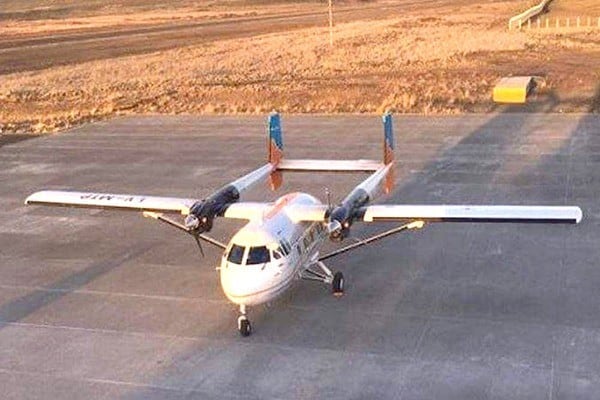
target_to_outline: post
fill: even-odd
[[[566,23],[566,27],[569,28],[570,26],[570,17],[567,17]]]
[[[549,24],[550,18],[546,18],[546,28],[548,29],[549,28]]]
[[[587,26],[590,27],[591,27],[591,17],[588,16],[587,19]]]
[[[531,19],[528,19],[528,29],[531,30]]]
[[[578,29],[580,26],[580,17],[578,16],[576,22],[577,20],[576,24]]]
[[[541,20],[539,17],[537,20],[537,27],[539,31],[541,24]]]
[[[328,5],[329,25],[329,38],[330,46],[333,47],[333,15],[332,4],[332,0],[328,0]]]
[[[560,24],[559,22],[559,18],[557,17],[556,16],[556,20],[555,22],[556,28],[559,28]]]

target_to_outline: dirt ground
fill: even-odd
[[[290,113],[379,113],[388,109],[398,113],[452,114],[466,112],[489,112],[498,108],[491,100],[492,87],[500,77],[510,75],[534,75],[540,77],[538,89],[528,105],[515,108],[521,111],[563,112],[600,112],[600,28],[524,29],[520,31],[507,31],[507,20],[533,2],[512,0],[500,1],[401,0],[339,4],[335,10],[353,9],[352,13],[336,20],[333,36],[334,44],[330,47],[325,3],[262,3],[262,7],[249,7],[247,3],[221,3],[177,2],[169,11],[147,8],[148,3],[139,0],[120,7],[90,7],[91,15],[74,6],[75,2],[64,1],[61,7],[72,7],[58,19],[52,8],[19,9],[14,0],[9,13],[0,14],[0,37],[21,40],[42,39],[76,29],[78,33],[118,27],[215,18],[226,23],[225,29],[235,29],[239,17],[317,12],[317,27],[308,23],[275,28],[270,19],[258,20],[265,32],[254,31],[234,38],[214,39],[165,50],[80,62],[0,75],[0,129],[4,132],[45,132],[59,130],[88,121],[124,114],[166,113],[171,114],[241,114],[264,113],[275,109]],[[554,12],[578,14],[600,17],[595,0],[556,1],[557,11],[550,8],[548,16]],[[0,48],[0,65],[9,52]],[[35,42],[26,42],[25,46],[36,48]]]
[[[600,17],[600,2],[587,0],[553,0],[549,5],[549,12],[552,17],[557,16],[565,17],[566,16],[586,18],[589,16],[595,18],[597,23],[597,18]]]

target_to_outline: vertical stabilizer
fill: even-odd
[[[283,157],[283,141],[281,127],[280,116],[278,112],[273,112],[269,115],[268,124],[268,162],[276,167]],[[270,175],[270,185],[272,190],[278,189],[282,183],[282,172],[278,170],[274,170]]]
[[[394,144],[393,125],[391,113],[387,112],[382,116],[384,131],[383,156],[383,161],[385,165],[391,165],[385,179],[384,189],[386,194],[388,194],[392,191],[395,184],[394,167],[395,160],[394,151]]]

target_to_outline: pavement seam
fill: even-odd
[[[196,342],[206,341],[215,343],[230,344],[245,346],[255,346],[267,348],[276,348],[288,350],[298,350],[298,347],[270,342],[248,342],[241,340],[230,338],[217,338],[205,336],[190,336],[156,333],[129,331],[124,331],[112,329],[76,327],[63,325],[53,325],[19,322],[0,322],[0,326],[4,327],[9,326],[13,326],[27,328],[70,331],[96,333],[117,336],[124,336],[163,339]],[[403,362],[437,362],[441,363],[454,362],[449,360],[423,360],[413,356],[414,352],[409,355],[393,355],[367,351],[363,352],[343,350],[338,350],[329,348],[312,347],[310,351],[327,351],[338,354],[340,353],[348,356],[357,355],[369,355],[391,359],[396,359]],[[532,364],[527,364],[511,363],[510,366],[519,366],[546,371],[549,369],[540,365]],[[566,370],[562,372],[582,372],[577,370]]]
[[[82,294],[86,294],[103,296],[126,297],[159,300],[185,302],[193,302],[202,300],[202,302],[222,304],[232,304],[225,300],[211,299],[207,299],[199,297],[167,296],[169,295],[151,295],[120,292],[113,292],[97,290],[83,289],[77,289],[73,290],[68,288],[48,288],[40,286],[14,285],[8,285],[0,284],[0,289],[22,289],[35,291],[63,293]]]
[[[66,380],[70,380],[83,382],[115,385],[120,386],[125,386],[141,388],[157,389],[191,394],[195,393],[200,394],[214,394],[207,392],[194,389],[186,389],[163,385],[148,384],[136,382],[107,379],[97,378],[86,378],[65,376],[58,374],[45,373],[25,371],[18,371],[0,368],[0,373],[14,375],[23,375],[39,377],[61,378]],[[246,397],[240,396],[231,396],[229,393],[227,398],[236,399],[241,399]]]

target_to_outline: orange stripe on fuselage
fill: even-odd
[[[264,219],[269,219],[273,217],[280,212],[283,208],[289,204],[297,197],[298,197],[298,193],[293,193],[284,196],[279,199],[269,211],[265,214]]]

